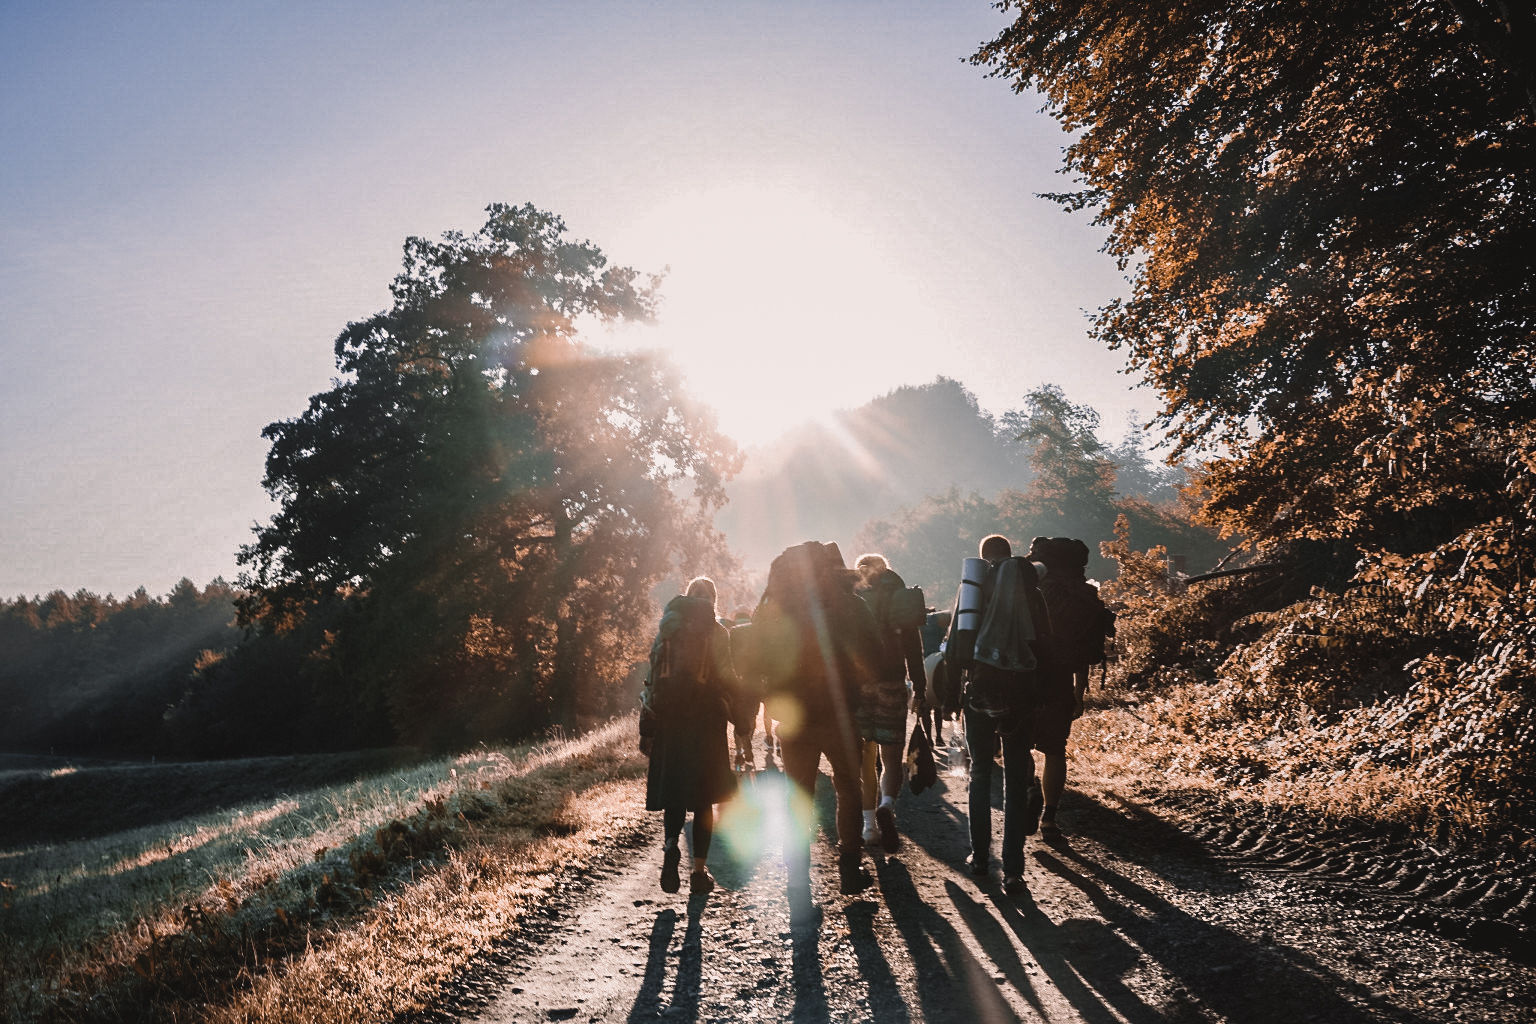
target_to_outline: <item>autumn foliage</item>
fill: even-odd
[[[1065,161],[1078,189],[1053,197],[1071,209],[1092,209],[1108,232],[1106,247],[1133,274],[1131,294],[1099,311],[1093,330],[1163,395],[1159,419],[1179,453],[1202,460],[1201,517],[1274,569],[1190,584],[1135,583],[1141,563],[1125,537],[1115,549],[1131,620],[1127,669],[1133,684],[1184,689],[1189,731],[1208,751],[1237,743],[1243,757],[1212,757],[1209,770],[1239,780],[1288,771],[1321,783],[1375,773],[1415,792],[1425,821],[1483,831],[1530,826],[1536,762],[1536,651],[1532,651],[1532,428],[1536,406],[1532,353],[1536,316],[1536,103],[1528,45],[1536,19],[1529,5],[1417,1],[1377,4],[1200,0],[1148,14],[1144,5],[1097,0],[1089,3],[1008,2],[1016,20],[974,58],[1020,90],[1035,89],[1074,138]]]

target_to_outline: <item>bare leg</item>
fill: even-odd
[[[903,744],[880,744],[880,755],[884,770],[881,779],[881,791],[884,796],[893,800],[899,795],[904,776]]]
[[[1064,789],[1066,776],[1066,755],[1048,755],[1044,756],[1044,767],[1042,775],[1042,789],[1045,807],[1053,809],[1058,806]]]

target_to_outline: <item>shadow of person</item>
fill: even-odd
[[[1080,890],[1109,925],[1182,985],[1190,1001],[1226,1019],[1247,1021],[1290,1020],[1312,1018],[1338,1022],[1377,1020],[1385,1005],[1365,987],[1337,973],[1303,950],[1278,946],[1262,946],[1228,928],[1196,918],[1138,882],[1069,848],[1061,851],[1035,850],[1035,860],[1046,870]],[[1100,961],[1090,940],[1101,940],[1103,933],[1080,926],[1081,942],[1067,944],[1056,968],[1064,975],[1074,971],[1103,994],[1127,1003],[1134,999],[1122,982],[1125,965],[1112,957]],[[1031,941],[1028,921],[1002,907],[1004,917],[1032,951],[1049,952],[1037,935]],[[1392,1010],[1398,1020],[1422,1020],[1410,1011]],[[1201,879],[1181,880],[1181,888],[1200,890]]]
[[[647,956],[640,986],[628,1017],[631,1024],[637,1024],[641,1021],[650,1022],[663,1011],[662,992],[665,984],[667,952],[675,929],[677,914],[673,909],[669,908],[658,913],[653,925],[648,944]]]
[[[885,1022],[908,1022],[910,1016],[893,971],[874,931],[874,918],[878,908],[876,904],[868,900],[859,900],[848,905],[846,912],[849,928],[849,937],[861,974],[868,981],[870,1018]]]
[[[823,1024],[830,1019],[823,969],[819,948],[820,930],[816,928],[798,928],[794,930],[791,951],[794,1001],[790,1019],[798,1024]]]
[[[965,778],[941,778],[921,795],[906,794],[898,804],[902,820],[921,821],[921,826],[903,830],[903,842],[909,842],[942,862],[960,864],[969,852],[969,832],[968,819],[961,809],[966,799]],[[1001,781],[994,782],[994,806],[1001,808]],[[956,790],[954,802],[946,798],[952,788]]]
[[[914,885],[905,863],[888,857],[876,863],[881,891],[913,964],[921,1019],[936,1024],[973,1024],[1006,1024],[1020,1020],[999,991],[990,971],[980,963],[951,922],[937,910],[927,904]]]
[[[952,902],[963,921],[1008,979],[1044,1015],[1036,985],[1009,935],[1010,928],[1037,962],[1043,975],[1087,1024],[1163,1024],[1168,1018],[1132,993],[1122,980],[1141,958],[1137,950],[1101,923],[1076,920],[1054,923],[1039,908],[1029,892],[1011,898],[996,890],[988,891],[991,907],[978,901],[952,882],[947,887]],[[1094,965],[1093,981],[1082,969],[1090,959]],[[1068,951],[1087,950],[1081,957],[1070,955]]]

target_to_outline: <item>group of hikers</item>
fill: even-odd
[[[1001,753],[1003,801],[1002,869],[1005,892],[1024,892],[1024,839],[1040,830],[1059,830],[1057,810],[1066,779],[1066,745],[1072,723],[1082,712],[1090,665],[1103,661],[1114,619],[1085,575],[1089,548],[1079,539],[1035,537],[1027,555],[1014,556],[1008,539],[996,533],[980,541],[979,558],[963,559],[961,587],[952,611],[935,611],[877,554],[862,555],[850,570],[836,545],[810,541],[791,547],[773,561],[756,611],[719,619],[716,586],[707,576],[694,579],[665,609],[652,649],[640,716],[641,750],[650,757],[646,809],[663,811],[664,845],[660,884],[668,894],[681,890],[684,824],[693,815],[690,892],[707,893],[716,886],[707,865],[716,807],[735,794],[738,769],[757,767],[752,741],[761,707],[768,744],[766,764],[781,769],[787,781],[790,828],[783,845],[792,925],[819,923],[822,913],[811,897],[810,872],[814,789],[822,757],[829,761],[835,798],[840,890],[853,895],[873,884],[862,863],[866,846],[894,853],[901,844],[894,811],[909,761],[932,768],[931,752],[947,717],[960,714],[970,767],[968,871],[977,878],[990,878],[992,861],[992,776]],[[919,769],[910,782],[915,792],[930,782]],[[1044,770],[1037,779],[1032,750],[1044,754]],[[908,740],[908,712],[918,720]],[[733,764],[728,727],[737,747]]]

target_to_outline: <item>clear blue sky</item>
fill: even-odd
[[[384,308],[404,237],[478,227],[489,201],[530,202],[563,215],[574,233],[642,271],[670,267],[662,325],[596,341],[668,348],[729,433],[746,443],[765,441],[793,423],[941,373],[960,379],[993,411],[1017,405],[1026,389],[1048,380],[1099,409],[1114,440],[1130,408],[1156,407],[1085,334],[1085,316],[1124,288],[1112,262],[1097,252],[1103,232],[1033,196],[1068,184],[1056,171],[1066,139],[1032,96],[1017,96],[962,60],[1003,23],[981,0],[809,3],[182,2],[0,2],[0,593],[167,591],[178,578],[235,577],[234,552],[271,508],[260,487],[266,423],[295,416],[332,377],[331,342],[342,326]],[[775,389],[787,368],[813,367],[813,384]]]

